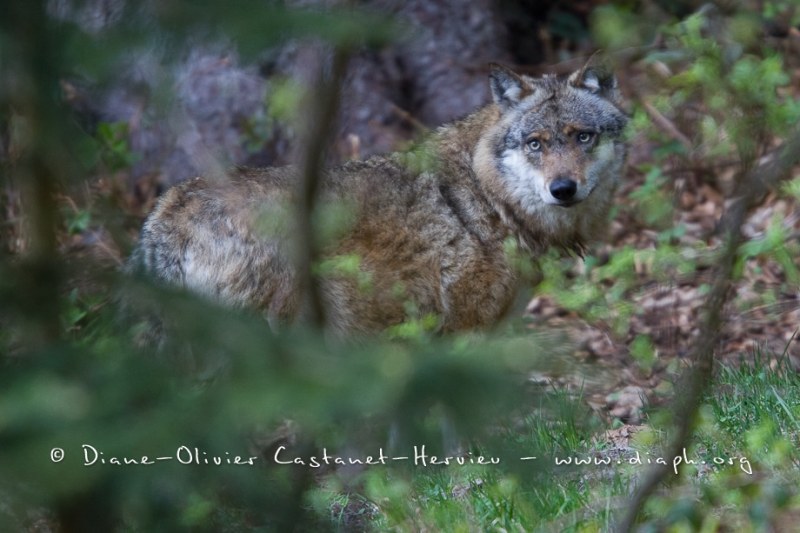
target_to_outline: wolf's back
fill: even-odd
[[[288,197],[285,178],[271,170],[235,176],[231,181],[218,185],[197,178],[170,189],[161,198],[143,226],[139,244],[131,258],[129,270],[143,273],[171,286],[185,288],[235,307],[262,309],[270,316],[281,317],[295,312],[296,300],[292,295],[296,280],[285,244],[289,227],[285,224],[273,224],[269,233],[261,228],[266,218],[277,219],[269,216],[271,206],[276,211]]]

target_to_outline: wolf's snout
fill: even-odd
[[[577,184],[574,180],[567,178],[558,178],[551,183],[550,188],[550,192],[556,200],[567,203],[573,200],[577,190]]]

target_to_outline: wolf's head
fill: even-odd
[[[571,248],[570,238],[581,240],[593,233],[588,226],[584,232],[579,226],[602,221],[597,220],[609,207],[625,158],[626,149],[621,136],[628,119],[619,106],[619,97],[615,78],[604,69],[587,66],[564,79],[549,75],[535,78],[517,74],[499,65],[492,65],[490,84],[498,115],[497,121],[487,132],[478,149],[478,164],[492,175],[492,188],[502,200],[505,210],[525,225],[535,224],[537,233],[548,233]]]

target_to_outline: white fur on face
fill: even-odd
[[[552,195],[549,189],[549,179],[531,163],[521,150],[509,149],[504,152],[501,160],[504,171],[503,177],[509,188],[510,195],[517,200],[526,212],[533,213],[540,211],[543,205],[560,205],[559,201]],[[615,154],[613,141],[606,139],[599,143],[592,154],[593,162],[586,167],[586,174],[578,183],[578,189],[574,198],[577,203],[585,200],[600,183],[600,181],[612,178],[616,180],[617,171],[614,167],[622,166]]]
[[[502,156],[503,178],[508,188],[509,195],[519,203],[524,212],[538,221],[538,230],[555,237],[574,227],[577,211],[575,207],[567,208],[556,206],[557,202],[550,193],[545,175],[534,167],[520,150],[506,150]]]
[[[504,171],[502,176],[508,187],[510,196],[519,202],[525,211],[532,214],[542,209],[544,204],[553,202],[555,200],[547,189],[544,174],[532,166],[524,154],[519,149],[507,149],[503,154],[501,162]]]
[[[537,169],[521,150],[508,149],[501,156],[502,179],[506,186],[508,196],[517,202],[524,212],[536,220],[539,231],[554,238],[562,238],[575,232],[588,241],[597,230],[597,226],[606,214],[621,169],[623,158],[617,156],[612,139],[601,139],[592,154],[593,161],[586,166],[586,174],[581,181],[575,198],[580,202],[565,208],[550,194],[548,179],[541,170]]]

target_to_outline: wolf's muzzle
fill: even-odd
[[[568,206],[574,203],[576,193],[578,188],[577,184],[574,180],[567,178],[559,178],[550,183],[550,192],[555,199],[559,201],[561,205]]]

